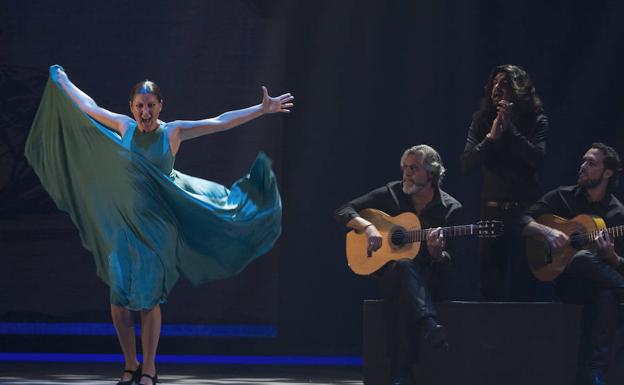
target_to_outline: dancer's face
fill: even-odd
[[[130,103],[130,107],[134,118],[137,122],[139,130],[146,132],[154,131],[158,126],[158,118],[162,108],[162,103],[154,94],[148,93],[146,94],[135,94],[132,101]]]

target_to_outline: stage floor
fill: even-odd
[[[357,368],[297,367],[234,366],[184,365],[164,365],[159,366],[159,379],[163,385],[206,385],[210,384],[237,385],[276,385],[281,384],[296,385],[311,384],[362,385],[361,370]],[[121,370],[120,366],[115,364],[67,364],[45,363],[0,363],[0,385],[59,385],[63,384],[82,385],[113,385],[118,381]]]

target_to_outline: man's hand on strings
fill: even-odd
[[[619,259],[615,251],[614,247],[614,243],[607,230],[601,230],[598,234],[596,238],[596,244],[598,255],[600,256],[610,263],[612,266],[617,267],[619,264]]]
[[[445,248],[446,244],[445,238],[442,229],[438,227],[427,234],[426,242],[429,254],[433,261],[438,261],[442,260],[443,256],[443,252]]]

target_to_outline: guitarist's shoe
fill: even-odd
[[[432,348],[437,352],[444,352],[448,351],[449,347],[447,340],[447,332],[446,328],[442,325],[438,324],[435,318],[431,317],[426,317],[422,322],[423,333],[422,334],[427,345]]]

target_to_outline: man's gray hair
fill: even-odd
[[[426,170],[432,174],[432,185],[439,188],[441,185],[446,171],[439,153],[431,147],[427,145],[422,144],[411,147],[405,150],[401,158],[401,167],[403,166],[404,162],[408,155],[415,155],[420,154],[423,158],[423,164]]]

